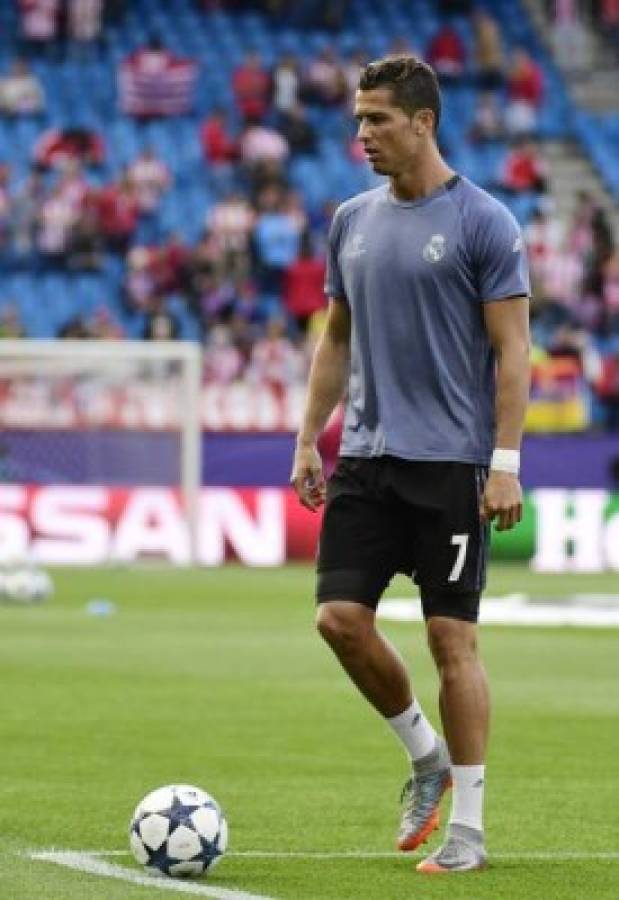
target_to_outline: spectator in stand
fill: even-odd
[[[126,253],[137,226],[139,213],[135,192],[126,173],[123,173],[118,182],[110,185],[101,191],[98,198],[99,220],[104,239],[109,250],[119,253]]]
[[[219,272],[224,270],[225,252],[218,234],[210,228],[205,228],[200,236],[199,240],[193,251],[188,262],[188,279],[190,286],[201,273],[214,271]]]
[[[469,136],[471,141],[475,143],[487,143],[504,140],[505,130],[502,114],[502,110],[495,92],[489,91],[478,95],[474,115],[473,124]]]
[[[302,104],[298,103],[280,116],[278,127],[280,132],[286,140],[292,156],[305,155],[313,155],[316,151],[316,137],[315,130],[308,118],[306,109]]]
[[[102,264],[103,236],[101,232],[96,191],[88,190],[80,205],[72,232],[70,243],[68,249],[67,265],[69,269],[84,271],[98,271]]]
[[[38,79],[29,69],[27,63],[23,60],[16,60],[13,64],[9,74],[0,80],[0,113],[9,116],[15,116],[36,115],[43,111],[44,105],[44,95],[42,87]]]
[[[264,312],[260,306],[260,300],[256,286],[252,280],[247,277],[236,279],[234,283],[235,295],[234,311],[230,320],[230,324],[233,334],[238,332],[241,327],[239,323],[244,322],[245,334],[249,333],[249,328],[255,328],[262,325],[264,321]],[[241,343],[237,333],[236,345],[240,347]]]
[[[94,41],[100,37],[102,26],[103,0],[67,0],[67,32],[70,38],[81,43],[86,43]]]
[[[513,54],[512,63],[507,80],[508,105],[506,111],[506,126],[511,136],[529,135],[535,132],[537,125],[538,114],[543,98],[543,79],[541,69],[528,53],[522,49],[518,49]]]
[[[541,305],[539,316],[547,328],[558,329],[567,326],[581,328],[583,318],[589,312],[581,309],[581,301],[583,294],[584,267],[578,255],[562,247],[547,254],[541,265],[536,269],[538,296]],[[534,313],[539,314],[537,308]]]
[[[238,143],[232,136],[228,128],[226,112],[220,107],[215,107],[200,129],[200,139],[205,160],[211,167],[228,166],[238,159]]]
[[[607,334],[619,336],[619,249],[615,249],[614,252],[604,264],[602,268],[602,293],[605,330]]]
[[[341,62],[332,47],[325,47],[309,64],[304,76],[301,96],[303,100],[326,106],[336,106],[345,103],[348,97],[348,87]]]
[[[279,114],[286,114],[298,104],[301,78],[298,62],[294,56],[286,55],[278,61],[273,71],[273,107]]]
[[[302,194],[298,191],[293,189],[286,189],[281,193],[282,203],[282,210],[291,220],[294,224],[300,237],[304,233],[309,226],[309,219]]]
[[[8,187],[9,183],[10,171],[8,165],[0,165],[0,250],[4,250],[8,242],[10,234],[10,225],[12,217],[12,201],[10,196]]]
[[[474,53],[477,72],[477,78],[478,86],[484,91],[491,91],[501,87],[504,81],[505,62],[500,31],[497,21],[485,11],[479,10],[474,13],[473,21],[474,31]]]
[[[19,4],[21,20],[21,29],[24,40],[33,48],[37,48],[55,39],[57,35],[58,26],[61,8],[61,0],[19,0]]]
[[[56,336],[58,339],[75,340],[86,340],[92,337],[90,329],[82,314],[78,314],[67,321],[59,328]]]
[[[171,186],[171,177],[168,167],[155,154],[152,148],[146,147],[128,169],[128,178],[134,190],[139,213],[143,215],[153,215],[157,210],[162,194]]]
[[[99,306],[94,312],[91,317],[86,320],[82,314],[76,315],[68,321],[59,329],[57,337],[62,339],[97,340],[118,340],[126,337],[122,327],[113,317],[108,306]]]
[[[619,55],[619,0],[600,0],[599,7],[599,21],[596,23],[608,40],[615,51],[615,60]]]
[[[228,324],[232,340],[235,346],[239,351],[243,360],[244,368],[248,365],[250,360],[253,348],[258,332],[255,325],[256,315],[247,315],[241,312],[235,312]],[[254,303],[254,311],[256,306]]]
[[[244,360],[240,350],[234,345],[230,328],[222,324],[218,324],[209,331],[205,347],[203,360],[204,364],[203,375],[205,384],[218,384],[223,385],[230,384],[239,379],[242,373]]]
[[[232,77],[232,86],[237,107],[244,120],[248,122],[260,122],[264,117],[269,106],[271,91],[271,79],[268,71],[264,68],[259,53],[248,53],[245,58],[243,64],[236,68]]]
[[[42,176],[39,172],[33,171],[17,188],[11,199],[11,215],[10,224],[12,236],[12,248],[15,255],[19,258],[24,258],[30,255],[36,245],[36,232],[39,214],[45,200],[45,189]]]
[[[269,159],[267,160],[262,160],[246,170],[250,199],[256,208],[260,208],[260,198],[263,192],[276,188],[282,195],[285,191],[288,183],[286,174],[283,165],[276,159]]]
[[[188,275],[191,257],[191,250],[185,243],[180,234],[171,231],[162,246],[158,249],[156,261],[156,275],[159,288],[166,293],[174,293],[187,289]]]
[[[20,339],[26,337],[25,330],[22,323],[19,308],[17,304],[12,302],[8,303],[4,302],[0,311],[0,339]]]
[[[121,325],[113,316],[109,307],[102,304],[96,308],[87,324],[87,327],[91,337],[98,340],[119,340],[125,338],[126,336]]]
[[[236,297],[233,284],[229,279],[220,277],[215,271],[201,273],[195,280],[191,296],[191,306],[199,319],[204,334],[217,324],[229,321],[235,309]]]
[[[505,161],[501,178],[500,187],[507,192],[517,194],[530,192],[540,194],[546,192],[547,182],[547,172],[545,164],[536,147],[532,141],[523,141],[512,148]]]
[[[131,249],[127,256],[127,267],[124,282],[124,299],[126,308],[131,312],[144,312],[149,306],[150,302],[156,291],[157,286],[152,261],[151,248],[136,246]]]
[[[558,64],[564,69],[571,71],[581,71],[585,66],[586,34],[581,19],[581,13],[578,0],[554,0],[554,7],[552,21],[552,44]]]
[[[80,161],[76,159],[67,158],[59,168],[59,176],[58,183],[61,193],[72,205],[78,214],[86,199],[89,189]]]
[[[289,146],[284,136],[274,129],[263,125],[249,124],[243,133],[240,140],[240,154],[241,162],[250,170],[257,164],[267,161],[272,161],[278,164],[284,163],[289,154]]]
[[[466,63],[466,48],[459,34],[451,24],[445,23],[434,36],[429,43],[426,54],[426,59],[435,70],[440,80],[446,82],[458,82],[463,76]]]
[[[174,294],[185,289],[187,285],[187,275],[191,251],[185,246],[179,234],[172,233],[163,245],[148,248],[148,267],[154,283],[155,293],[160,294]]]
[[[255,213],[244,194],[238,191],[234,191],[225,198],[214,205],[207,217],[207,225],[210,230],[218,235],[221,247],[225,256],[225,266],[228,271],[233,271],[243,266],[249,250],[250,239],[255,223]]]
[[[296,349],[286,334],[286,324],[283,318],[274,315],[268,321],[265,335],[254,342],[246,378],[252,383],[267,386],[277,395],[283,395],[286,389],[292,384],[299,381],[304,369],[303,357],[300,351]]]
[[[548,203],[541,204],[534,212],[524,232],[524,236],[530,268],[531,279],[534,285],[540,283],[544,276],[548,261],[557,255],[564,243],[564,229],[560,220],[552,213],[552,206]],[[534,288],[531,293],[534,298],[538,292]]]
[[[104,143],[101,137],[93,132],[80,127],[61,129],[50,129],[42,134],[34,146],[34,161],[42,169],[62,167],[69,160],[76,160],[86,165],[95,166],[102,164],[105,157]]]
[[[294,262],[298,255],[300,239],[300,233],[296,217],[285,210],[283,201],[274,190],[271,194],[265,193],[262,199],[262,209],[257,219],[253,236],[258,271],[259,285],[262,293],[271,297],[279,297],[281,293],[283,276],[286,269]]]
[[[583,259],[592,254],[593,240],[593,233],[592,222],[596,207],[593,197],[586,191],[580,190],[577,194],[577,202],[568,228],[567,243],[568,247],[578,253]]]
[[[186,288],[190,251],[184,244],[179,235],[172,233],[165,244],[161,246],[134,246],[129,252],[127,258],[127,269],[124,285],[125,304],[130,311],[143,311],[148,308],[153,297],[158,294],[173,294]]]
[[[150,306],[146,316],[143,334],[143,339],[155,341],[162,340],[176,340],[180,334],[180,323],[176,315],[171,312],[167,307],[164,295],[157,295],[152,298]]]
[[[55,266],[64,265],[66,261],[66,255],[71,242],[72,232],[77,220],[79,213],[69,195],[62,190],[62,185],[58,184],[53,188],[41,207],[39,215],[37,239],[38,249],[43,259],[49,264]]]
[[[615,243],[611,225],[605,213],[587,191],[579,191],[578,201],[568,233],[567,243],[569,248],[578,254],[586,269],[585,283],[586,291],[601,298],[602,292],[602,269],[613,253]]]
[[[597,353],[596,368],[592,379],[597,398],[601,402],[604,414],[604,425],[607,430],[613,433],[619,431],[619,353],[615,350],[603,356]]]
[[[326,307],[324,291],[325,265],[324,259],[318,257],[314,254],[310,235],[306,230],[301,238],[299,255],[285,271],[283,282],[283,299],[284,307],[293,319],[300,330],[305,333],[308,322],[313,313]]]
[[[600,272],[603,267],[613,254],[615,247],[615,243],[612,225],[605,210],[598,206],[593,213],[591,222],[592,232],[592,255],[591,260],[592,266]]]
[[[159,38],[151,38],[147,46],[136,51],[123,62],[118,73],[120,105],[124,113],[144,119],[155,117],[182,115],[187,114],[192,108],[197,69],[196,63],[191,59],[176,56],[164,48]]]

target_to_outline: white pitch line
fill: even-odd
[[[275,900],[273,898],[225,888],[215,885],[206,885],[193,882],[162,878],[155,875],[142,874],[129,868],[109,863],[96,858],[94,854],[70,851],[47,851],[28,854],[31,859],[60,865],[85,873],[107,877],[158,890],[204,896],[221,900]]]
[[[225,856],[234,858],[297,859],[405,859],[414,854],[404,854],[398,851],[280,851],[247,850],[249,851],[228,851]],[[596,860],[619,861],[619,851],[525,851],[490,851],[490,857],[497,860],[564,861],[574,860],[579,861]],[[129,851],[115,850],[105,851],[79,851],[79,855],[86,855],[92,857],[127,857],[131,855]],[[36,858],[36,854],[30,854],[31,858]]]
[[[400,851],[370,852],[355,851],[325,852],[317,851],[311,852],[244,851],[228,852],[231,857],[289,859],[405,859],[413,854],[404,854]],[[612,851],[596,852],[563,851],[515,852],[489,852],[490,859],[503,860],[542,860],[546,861],[589,860],[614,860],[619,861],[619,852]]]

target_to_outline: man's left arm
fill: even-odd
[[[496,399],[495,403],[496,421],[496,435],[495,450],[480,509],[480,517],[485,523],[495,520],[498,531],[510,529],[522,519],[522,491],[518,475],[518,461],[530,386],[530,371],[529,304],[528,297],[521,297],[487,302],[482,305],[486,330],[497,358]]]

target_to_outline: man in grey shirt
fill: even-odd
[[[520,444],[529,388],[528,278],[521,234],[511,214],[495,199],[446,166],[435,141],[442,103],[434,71],[410,55],[373,62],[362,71],[355,102],[360,140],[375,171],[389,177],[389,183],[345,202],[336,212],[330,235],[326,290],[330,298],[326,328],[315,353],[291,479],[302,503],[314,511],[327,499],[318,556],[318,628],[357,687],[386,720],[405,747],[413,763],[397,845],[404,851],[414,850],[437,828],[441,795],[453,785],[452,809],[445,843],[416,867],[424,873],[478,870],[486,865],[482,813],[489,707],[486,676],[477,651],[477,618],[485,574],[489,524],[494,519],[499,530],[511,528],[522,518],[522,493],[518,478]],[[408,674],[398,653],[375,628],[375,607],[394,573],[409,573],[419,586],[429,645],[440,677],[439,707],[445,739],[436,733],[412,693]],[[347,405],[340,456],[334,475],[326,486],[316,441],[334,407],[347,392]]]

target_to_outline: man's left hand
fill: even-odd
[[[522,520],[523,504],[522,489],[517,476],[509,473],[495,470],[490,470],[480,506],[480,517],[483,523],[495,522],[498,531],[509,530]]]

